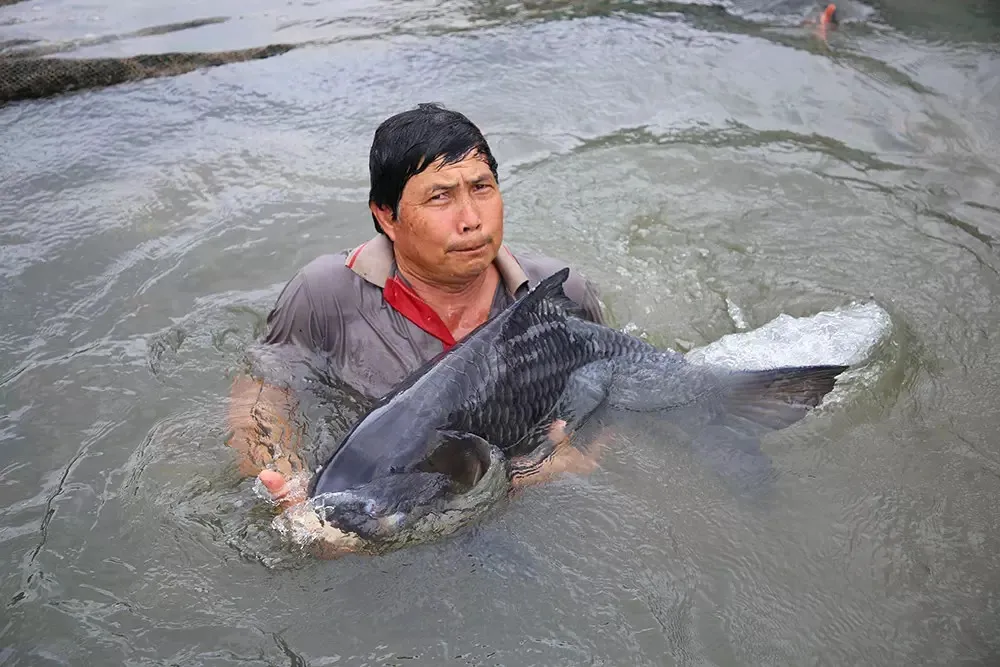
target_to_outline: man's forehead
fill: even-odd
[[[478,153],[470,153],[460,161],[445,163],[445,157],[439,158],[430,164],[421,174],[431,177],[438,176],[451,176],[464,175],[469,178],[492,174],[485,158]]]

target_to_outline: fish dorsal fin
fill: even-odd
[[[569,275],[569,268],[565,267],[541,281],[526,295],[514,303],[506,314],[503,329],[505,335],[511,337],[544,320],[556,318],[560,319],[566,315],[580,315],[584,310],[564,293],[563,286]]]
[[[569,275],[569,267],[564,267],[541,281],[536,286],[530,290],[528,294],[518,301],[518,309],[532,308],[546,298],[567,298],[564,291],[563,286]]]

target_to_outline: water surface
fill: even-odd
[[[0,43],[92,56],[303,43],[282,57],[0,108],[0,306],[0,453],[0,664],[7,665],[467,665],[988,665],[1000,662],[1000,467],[997,350],[1000,223],[1000,14],[987,0],[845,3],[842,27],[823,40],[798,24],[820,7],[795,1],[738,0],[733,3],[390,0],[193,3],[30,0],[0,8]],[[368,149],[375,126],[389,114],[431,99],[462,110],[484,129],[500,161],[510,245],[564,257],[598,283],[614,324],[662,345],[732,362],[779,359],[794,364],[852,354],[857,367],[821,411],[764,443],[780,474],[765,504],[741,503],[682,446],[639,425],[622,426],[598,472],[529,490],[492,520],[447,541],[376,558],[319,562],[302,556],[270,527],[273,512],[238,474],[222,416],[230,381],[285,280],[318,253],[354,246],[373,234],[366,208]],[[328,446],[364,408],[334,386],[316,389],[311,448]]]

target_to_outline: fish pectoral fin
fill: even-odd
[[[470,489],[483,477],[490,467],[492,445],[482,438],[472,433],[447,430],[439,430],[429,452],[414,468],[419,471],[443,474],[451,480],[456,491],[463,491]]]
[[[554,414],[555,419],[563,419],[566,423],[565,431],[568,436],[577,431],[586,421],[605,401],[613,379],[614,367],[611,361],[602,360],[588,364],[574,371],[569,377],[558,402]]]

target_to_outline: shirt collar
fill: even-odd
[[[394,258],[391,241],[383,233],[378,235],[349,252],[345,261],[345,265],[366,281],[380,288],[384,288],[386,282],[393,270]],[[494,262],[509,294],[516,296],[521,287],[528,283],[528,277],[512,253],[505,244],[502,244]]]

